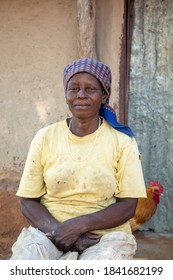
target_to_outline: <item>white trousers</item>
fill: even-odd
[[[132,234],[126,232],[120,231],[112,232],[105,235],[101,237],[100,242],[90,247],[83,251],[83,253],[79,255],[77,252],[68,252],[64,254],[56,248],[54,244],[48,239],[44,233],[37,229],[30,226],[29,228],[23,228],[17,240],[12,247],[12,253],[11,260],[110,260],[133,259],[137,246],[135,238]]]

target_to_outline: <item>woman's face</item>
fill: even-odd
[[[102,88],[100,83],[95,77],[88,73],[79,73],[77,74],[76,74],[69,80],[66,93],[66,101],[73,116],[80,118],[94,117],[98,115],[100,110],[101,104],[105,104],[108,97],[107,93],[104,92]]]

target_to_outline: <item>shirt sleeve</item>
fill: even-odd
[[[122,149],[120,153],[120,156],[118,161],[116,178],[117,184],[117,188],[115,194],[116,197],[132,197],[136,198],[141,197],[146,197],[146,191],[142,168],[141,160],[141,156],[140,156],[137,144],[134,138],[130,140],[130,144],[128,141],[128,145],[125,145]]]
[[[21,179],[18,190],[16,195],[21,197],[32,198],[41,197],[46,191],[43,176],[42,152],[43,148],[44,140],[44,132],[43,130],[39,130],[32,141],[30,146],[25,165]]]

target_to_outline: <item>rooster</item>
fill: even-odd
[[[139,198],[138,201],[134,217],[130,219],[130,223],[132,231],[133,232],[137,230],[143,224],[151,218],[155,213],[158,205],[160,201],[160,195],[164,194],[163,193],[163,186],[157,181],[151,181],[150,180],[149,185],[146,189],[147,197],[145,198]]]

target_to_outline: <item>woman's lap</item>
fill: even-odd
[[[121,231],[109,233],[103,236],[100,240],[100,242],[93,246],[88,248],[80,255],[76,252],[69,252],[65,254],[57,249],[51,241],[47,238],[45,234],[38,230],[32,227],[23,229],[17,240],[12,247],[12,255],[11,260],[73,260],[98,260],[133,259],[136,249],[136,242],[135,237],[131,234]]]

